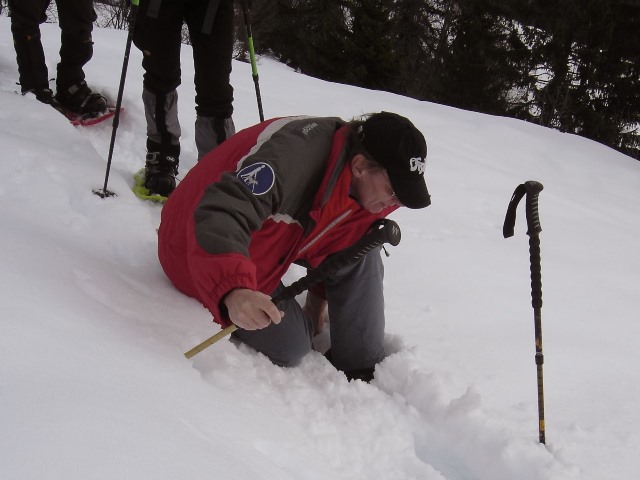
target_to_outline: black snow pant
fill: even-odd
[[[183,21],[187,26],[193,51],[196,113],[201,120],[195,126],[213,129],[213,121],[207,123],[204,118],[219,119],[217,123],[222,130],[201,135],[196,130],[196,136],[207,137],[217,134],[220,140],[213,144],[220,143],[226,138],[224,120],[230,118],[233,112],[233,90],[230,81],[233,47],[233,28],[234,0],[140,0],[140,7],[133,35],[134,44],[143,52],[143,99],[147,120],[147,151],[160,151],[175,156],[179,154],[180,128],[177,113],[177,88],[181,82],[180,54]]]
[[[56,0],[61,37],[60,60],[57,66],[56,88],[60,91],[79,83],[85,79],[83,67],[93,56],[93,46],[91,34],[96,17],[92,0]],[[11,27],[16,53],[19,75],[22,92],[34,89],[49,88],[49,78],[41,38],[39,24],[46,22],[46,9],[52,0],[8,0],[11,13]]]

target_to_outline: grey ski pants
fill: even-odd
[[[384,348],[383,344],[385,323],[383,289],[384,270],[379,248],[366,255],[357,263],[345,267],[324,281],[329,310],[332,363],[340,370],[347,371],[369,368],[373,367],[384,358]],[[277,365],[289,367],[297,365],[312,348],[313,327],[310,320],[306,317],[297,301],[294,299],[278,304],[285,314],[280,324],[273,324],[261,330],[249,331],[238,329],[232,336],[267,356]]]

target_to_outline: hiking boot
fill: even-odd
[[[358,369],[344,370],[343,372],[349,381],[356,380],[360,380],[366,383],[370,383],[374,378],[375,365],[374,367],[370,367]],[[324,355],[327,360],[335,367],[332,356],[331,347]]]
[[[45,104],[55,106],[57,105],[57,101],[55,100],[54,95],[52,90],[48,88],[33,88],[35,89],[30,89],[22,91],[22,95],[33,94],[37,100]]]
[[[360,369],[352,370],[345,370],[344,373],[349,381],[356,380],[360,380],[366,383],[370,383],[374,378],[374,368],[373,367],[369,368]]]
[[[73,85],[66,89],[58,90],[55,98],[61,106],[70,111],[76,113],[83,115],[97,115],[107,110],[107,103],[105,97],[97,93],[93,93],[84,80],[78,84]]]
[[[150,194],[155,194],[168,197],[176,186],[176,176],[178,173],[178,168],[179,162],[178,158],[158,152],[152,152],[146,154],[145,175],[145,179],[144,186],[149,190]]]

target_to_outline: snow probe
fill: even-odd
[[[255,55],[250,18],[249,8],[246,0],[242,0],[240,1],[243,14],[247,38],[247,42],[252,70],[252,75],[255,87],[257,101],[260,121],[263,122],[264,118],[259,83],[259,79]]]
[[[385,243],[395,246],[399,244],[401,237],[400,229],[397,223],[388,219],[379,219],[374,222],[369,230],[363,237],[351,246],[326,258],[317,268],[312,270],[306,275],[280,291],[272,300],[276,304],[282,301],[294,298],[315,284],[344,267],[354,263],[375,248],[381,246]],[[184,354],[188,359],[236,330],[237,326],[232,324],[190,350]]]
[[[139,0],[131,0],[131,4],[128,21],[128,35],[126,43],[124,58],[119,87],[115,109],[115,114],[113,118],[112,131],[108,155],[104,184],[102,189],[94,189],[93,193],[103,198],[108,197],[115,196],[115,193],[108,190],[107,187],[111,165],[116,136],[122,104],[123,93],[133,36],[133,32],[136,20],[139,4]]]
[[[545,444],[544,398],[543,391],[543,366],[544,360],[542,346],[541,314],[542,300],[541,265],[539,233],[542,231],[538,211],[538,195],[544,189],[541,183],[534,181],[527,181],[516,188],[513,194],[508,207],[503,228],[503,235],[505,239],[514,235],[514,229],[516,218],[516,210],[520,200],[526,193],[526,217],[528,226],[530,261],[532,306],[534,310],[535,340],[535,361],[537,368],[538,405],[539,423],[539,442]]]

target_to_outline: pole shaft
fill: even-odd
[[[243,13],[247,39],[247,43],[252,71],[252,76],[254,83],[259,114],[260,122],[264,121],[264,117],[259,82],[259,78],[253,40],[252,33],[249,9],[246,0],[241,0],[241,6]]]
[[[544,361],[542,337],[542,317],[541,313],[542,301],[541,265],[540,246],[540,242],[538,232],[530,233],[529,245],[530,255],[531,287],[532,303],[534,311],[535,356],[535,360],[537,371],[537,392],[539,427],[539,442],[545,444],[544,392],[543,383],[543,367]]]
[[[129,61],[133,35],[133,30],[135,25],[139,4],[139,0],[132,0],[131,5],[131,9],[129,13],[129,19],[128,32],[119,86],[116,103],[116,107],[112,125],[112,131],[108,155],[104,182],[102,192],[105,197],[111,195],[107,189],[116,137],[117,128],[118,128],[126,75]]]
[[[187,359],[191,358],[206,348],[212,345],[221,339],[237,330],[238,327],[233,324],[223,329],[205,341],[196,346],[184,354]]]

